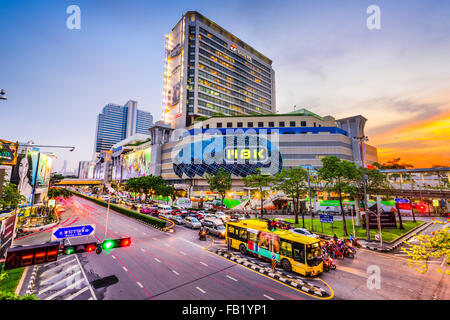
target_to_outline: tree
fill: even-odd
[[[222,206],[224,206],[224,200],[226,191],[230,190],[232,188],[232,184],[231,175],[229,172],[222,168],[220,168],[216,173],[215,175],[206,174],[205,177],[209,186],[211,191],[216,191],[220,194],[221,198]]]
[[[308,189],[306,184],[307,178],[307,171],[301,167],[294,168],[284,169],[274,176],[277,182],[278,182],[274,189],[282,191],[286,196],[292,199],[293,206],[295,217],[295,224],[298,224],[298,211],[300,200],[306,194]],[[303,228],[305,228],[304,211],[301,212],[302,216]]]
[[[55,184],[59,182],[65,178],[63,175],[55,173],[56,174],[51,175],[50,182],[50,186],[54,186]]]
[[[322,158],[323,166],[318,170],[320,178],[325,181],[325,190],[338,193],[338,194],[343,223],[344,236],[348,236],[342,199],[342,193],[346,193],[355,194],[355,189],[354,182],[358,179],[356,163],[345,160],[341,160],[335,156],[329,156]]]
[[[0,206],[4,209],[9,208],[13,210],[17,209],[18,205],[21,203],[26,201],[26,198],[22,195],[21,195],[17,189],[17,185],[10,182],[6,182],[8,183],[5,183],[2,190],[2,194],[0,196]]]
[[[273,183],[274,179],[274,177],[269,174],[263,174],[259,168],[257,174],[253,174],[243,178],[242,179],[246,188],[254,188],[259,191],[260,195],[261,205],[261,218],[263,218],[263,213],[264,201],[268,193],[267,188]]]
[[[172,185],[164,184],[160,184],[160,185],[156,187],[156,192],[163,197],[170,197],[174,202],[175,198],[175,189]]]
[[[448,225],[443,228],[430,234],[432,235],[414,235],[414,239],[418,240],[419,244],[411,244],[411,242],[403,241],[409,247],[404,247],[400,248],[412,259],[408,259],[409,266],[414,268],[418,273],[425,273],[428,269],[428,261],[430,257],[440,258],[444,258],[443,263],[450,265],[450,231]],[[436,224],[445,224],[445,221],[435,221]],[[447,269],[445,274],[450,275],[450,270]],[[438,269],[437,272],[443,272],[442,269]],[[447,222],[450,222],[449,218]]]
[[[381,189],[388,190],[392,188],[387,178],[386,174],[382,173],[376,166],[372,169],[365,168],[364,173],[366,176],[366,194],[378,194]],[[362,167],[357,167],[356,178],[354,184],[355,188],[351,188],[348,190],[351,194],[351,195],[355,200],[355,207],[357,207],[357,225],[361,226],[361,218],[359,208],[359,200],[364,198],[364,194],[363,173]],[[363,200],[366,201],[366,199]]]

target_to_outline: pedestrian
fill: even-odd
[[[333,239],[336,244],[337,244],[338,240],[338,238],[336,234],[334,234]]]

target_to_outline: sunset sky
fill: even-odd
[[[360,114],[368,119],[366,130],[371,145],[377,146],[381,163],[399,157],[417,168],[435,165],[450,166],[450,1],[381,0],[327,1],[320,0],[300,1],[185,1],[155,2],[147,0],[0,0],[0,87],[7,91],[8,101],[0,101],[0,138],[8,140],[33,141],[37,144],[68,145],[77,147],[74,152],[52,150],[59,156],[54,169],[59,171],[64,160],[68,160],[69,168],[77,169],[79,160],[90,160],[93,152],[96,116],[107,103],[123,104],[130,99],[138,101],[139,108],[152,112],[156,121],[161,118],[164,38],[187,10],[196,10],[246,42],[272,60],[276,76],[276,99],[278,112],[291,112],[295,105],[323,116],[331,115],[338,119]],[[66,28],[67,7],[74,4],[81,8],[81,30],[70,30]],[[369,30],[366,25],[368,6],[374,4],[381,8],[381,30]]]

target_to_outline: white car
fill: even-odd
[[[288,231],[302,235],[314,238],[319,238],[319,236],[313,233],[312,233],[308,230],[304,228],[293,228],[295,229],[291,229]]]
[[[214,215],[215,217],[220,219],[224,222],[228,220],[229,218],[230,217],[223,212],[216,212]]]
[[[199,220],[193,217],[192,217],[189,216],[184,219],[184,225],[193,229],[201,228],[202,226]]]

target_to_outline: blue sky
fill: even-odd
[[[156,2],[145,0],[37,0],[0,0],[0,87],[7,91],[8,101],[0,101],[0,139],[25,141],[32,140],[37,144],[68,145],[77,147],[75,152],[53,150],[59,157],[54,169],[59,170],[64,160],[68,160],[69,167],[76,168],[79,160],[90,160],[93,150],[96,116],[107,103],[123,104],[130,99],[137,100],[140,108],[151,112],[156,120],[160,119],[161,111],[164,37],[187,10],[196,10],[217,23],[273,60],[276,77],[277,109],[281,112],[293,110],[293,105],[306,108],[321,115],[331,114],[337,118],[360,114],[368,118],[367,132],[371,141],[389,156],[406,145],[432,147],[429,141],[417,132],[410,136],[402,132],[402,141],[393,131],[403,126],[434,119],[450,111],[450,2],[438,1],[232,1],[184,1]],[[66,29],[66,8],[74,3],[81,8],[81,30]],[[367,7],[374,4],[381,8],[381,30],[367,30]],[[437,151],[435,160],[450,165],[450,151],[448,147]]]

